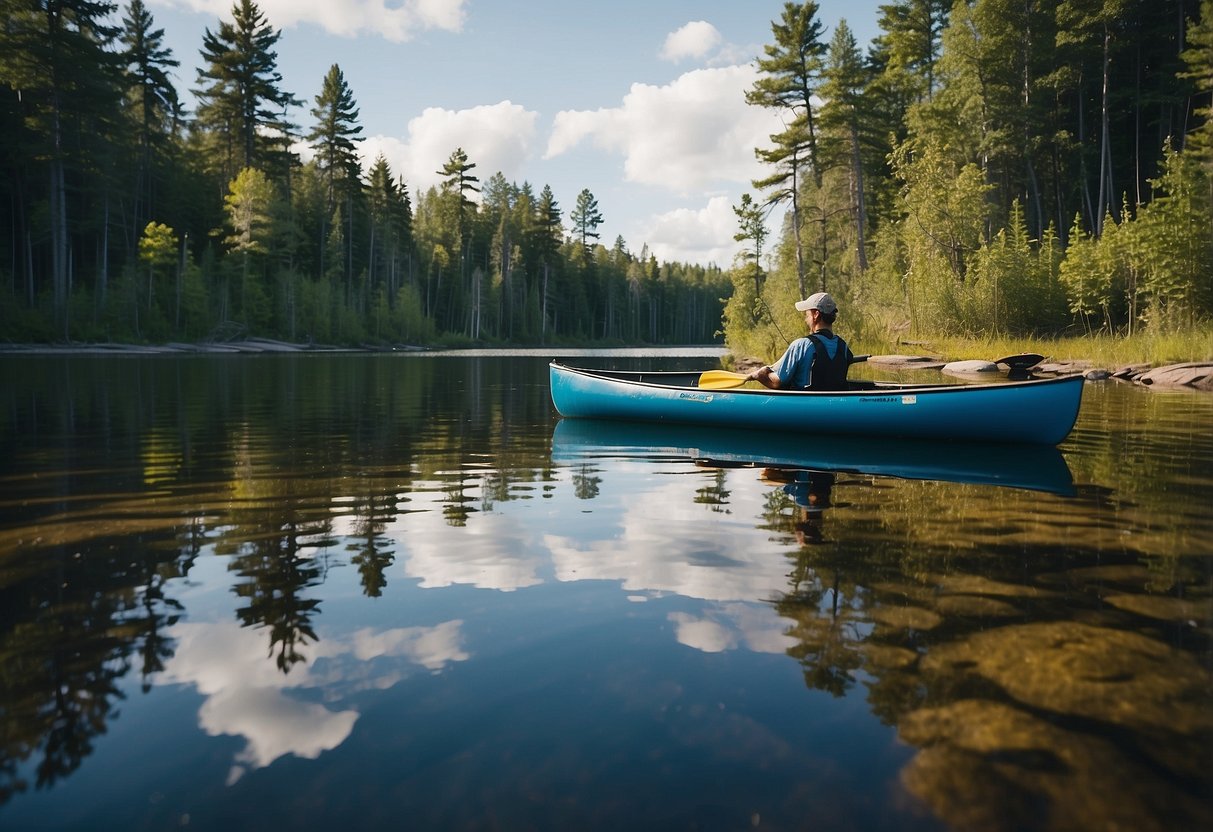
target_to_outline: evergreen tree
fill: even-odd
[[[588,189],[583,189],[578,195],[574,209],[570,214],[570,218],[575,236],[581,244],[582,250],[588,254],[592,245],[591,240],[596,242],[600,236],[596,229],[603,221],[603,216],[599,210],[597,201]]]
[[[164,29],[154,29],[153,19],[142,0],[130,0],[123,21],[121,40],[129,88],[128,97],[131,101],[136,130],[137,153],[133,223],[136,228],[143,227],[145,218],[155,214],[155,182],[153,155],[166,150],[180,112],[177,92],[168,74],[171,68],[179,66],[171,51],[163,45]]]
[[[734,236],[735,241],[751,244],[752,248],[743,249],[739,256],[748,267],[752,275],[753,295],[755,299],[761,298],[763,273],[761,263],[764,243],[767,235],[766,222],[766,213],[760,205],[755,202],[749,193],[743,193],[738,205],[732,206],[739,223],[739,230]]]
[[[471,257],[473,221],[475,217],[476,203],[469,197],[468,193],[479,193],[478,178],[470,173],[477,165],[470,161],[465,151],[460,146],[451,155],[438,173],[443,176],[442,191],[445,198],[444,202],[454,214],[455,238],[459,259],[458,266],[460,281],[452,286],[451,313],[457,312],[459,304],[454,294],[455,290],[464,295],[472,295],[475,303],[475,276],[468,273],[469,261]],[[469,334],[479,308],[466,310],[464,331]]]
[[[930,101],[936,92],[937,80],[936,66],[942,52],[942,34],[948,22],[953,3],[948,0],[899,0],[891,4],[879,6],[882,33],[878,46],[888,58],[883,71],[897,78],[893,85],[909,91],[916,102]]]
[[[316,163],[325,183],[326,197],[326,209],[322,215],[326,221],[321,227],[319,236],[321,259],[326,259],[324,250],[328,235],[327,222],[339,201],[343,204],[345,218],[352,227],[354,198],[360,187],[358,158],[355,143],[361,140],[362,126],[357,124],[359,112],[350,89],[338,65],[333,63],[326,75],[311,113],[316,122],[307,138],[316,152]],[[353,235],[348,227],[344,235],[347,248],[343,257],[347,297],[352,279]]]
[[[822,171],[820,165],[814,101],[826,47],[821,41],[822,25],[817,19],[818,5],[814,0],[807,0],[801,5],[786,1],[780,20],[771,24],[775,42],[764,47],[765,57],[757,60],[760,77],[746,94],[747,103],[777,110],[791,115],[784,130],[771,136],[773,148],[755,150],[759,160],[775,169],[772,175],[753,182],[754,188],[771,192],[767,200],[772,204],[791,202],[791,224],[794,237],[798,281],[802,298],[807,292],[803,249],[801,241],[801,165],[807,165],[814,181],[820,188]]]
[[[545,339],[548,331],[551,292],[553,279],[563,237],[563,231],[561,213],[559,206],[549,185],[544,185],[535,208],[535,218],[532,245],[535,252],[535,257],[540,266],[541,276],[537,293],[537,300],[541,339]]]
[[[823,131],[830,135],[837,150],[829,154],[836,157],[836,164],[847,171],[849,210],[855,234],[856,269],[861,273],[867,269],[866,239],[867,211],[865,192],[864,154],[861,142],[862,122],[866,116],[863,93],[868,80],[867,73],[853,36],[845,20],[840,20],[830,46],[829,58],[824,71],[821,92],[824,101],[821,117]]]
[[[206,64],[197,73],[198,88],[193,90],[198,98],[197,118],[199,125],[216,139],[218,146],[211,151],[218,155],[219,171],[225,182],[243,167],[267,167],[277,161],[280,154],[277,149],[295,129],[285,116],[286,108],[301,105],[301,101],[281,88],[282,78],[277,69],[277,55],[274,49],[282,31],[273,29],[256,3],[251,0],[237,0],[232,9],[232,22],[220,21],[217,32],[205,29],[201,54]]]
[[[106,22],[117,6],[111,3],[86,0],[39,0],[35,2],[5,1],[5,24],[0,27],[0,71],[10,89],[19,90],[25,122],[39,148],[33,156],[46,160],[50,274],[55,330],[67,337],[69,292],[75,282],[69,252],[69,176],[83,173],[100,149],[97,142],[111,132],[107,123],[117,108],[119,82],[117,58],[109,49],[118,31]]]
[[[1194,127],[1187,137],[1187,150],[1201,159],[1210,184],[1213,185],[1213,0],[1201,0],[1199,19],[1192,22],[1187,31],[1187,47],[1182,54],[1186,67],[1180,76],[1193,82],[1192,104]]]

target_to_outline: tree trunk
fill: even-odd
[[[801,227],[799,205],[799,181],[798,172],[799,164],[797,156],[793,152],[792,165],[792,217],[797,269],[798,286],[801,298],[807,297],[805,272],[803,251],[801,237]]]
[[[864,190],[864,183],[857,124],[853,117],[850,126],[852,153],[852,172],[851,181],[853,216],[856,232],[856,250],[858,271],[862,275],[867,269],[865,225],[866,209]]]

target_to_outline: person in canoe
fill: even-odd
[[[833,333],[832,328],[838,308],[833,298],[825,292],[819,292],[795,304],[797,310],[804,312],[810,335],[793,341],[777,363],[759,368],[746,376],[747,380],[754,380],[771,389],[827,391],[846,389],[846,378],[849,367],[854,358],[845,341]]]

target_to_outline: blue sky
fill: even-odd
[[[272,26],[282,30],[277,53],[284,87],[306,102],[294,118],[305,132],[311,126],[310,110],[329,66],[339,64],[360,109],[361,151],[369,163],[381,151],[415,195],[438,182],[437,171],[456,147],[463,147],[482,182],[499,170],[511,182],[551,186],[566,219],[583,187],[593,192],[604,218],[600,241],[609,246],[621,235],[635,254],[646,244],[659,259],[729,266],[736,252],[734,204],[762,172],[752,151],[781,126],[772,113],[745,105],[743,95],[755,79],[753,60],[771,39],[771,21],[780,15],[784,0],[634,0],[493,2],[489,0],[258,0]],[[191,107],[203,31],[231,17],[232,0],[144,0],[178,61],[177,87]],[[819,0],[827,41],[843,17],[863,50],[876,35],[879,0]]]

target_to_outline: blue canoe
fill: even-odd
[[[549,365],[551,398],[558,412],[565,417],[722,426],[751,431],[771,430],[825,434],[1005,442],[1056,445],[1070,433],[1078,416],[1084,380],[1081,375],[981,384],[910,384],[854,380],[849,390],[834,392],[772,391],[762,388],[701,389],[698,372],[661,372],[584,369],[553,362]]]
[[[868,475],[1018,488],[1070,496],[1076,493],[1072,475],[1061,451],[1053,446],[914,439],[872,438],[833,435],[828,441],[811,441],[802,434],[769,431],[741,432],[731,428],[586,419],[561,419],[554,428],[552,439],[552,461],[567,464],[610,458],[683,461],[710,467],[802,470]]]

